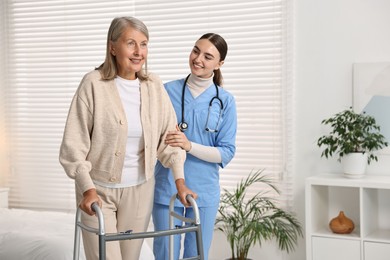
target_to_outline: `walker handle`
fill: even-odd
[[[186,197],[187,202],[189,202],[192,207],[193,207],[197,206],[196,202],[194,198],[191,194],[188,194]]]
[[[105,234],[104,223],[104,217],[102,211],[97,202],[93,202],[91,206],[91,208],[96,214],[98,218],[99,228],[98,234],[100,235],[104,235]]]
[[[186,197],[187,202],[189,202],[194,211],[194,216],[193,223],[198,224],[200,224],[200,218],[199,209],[195,200],[191,194],[187,194]],[[175,215],[175,217],[182,220],[186,222],[188,222],[188,219],[184,218],[181,216],[179,216],[174,213],[173,212],[174,204],[174,200],[175,198],[180,200],[179,196],[177,193],[176,196],[174,195],[172,196],[170,204],[170,212]],[[173,225],[172,226],[173,228]]]
[[[189,202],[189,203],[192,207],[197,206],[197,205],[195,201],[195,200],[191,194],[187,194],[186,197],[186,201]],[[176,198],[180,201],[180,199],[179,194],[176,194]]]
[[[101,210],[97,202],[93,202],[91,206],[91,209],[96,213]]]

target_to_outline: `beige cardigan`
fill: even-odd
[[[75,179],[77,190],[83,193],[91,188],[95,188],[93,180],[108,183],[120,183],[125,154],[127,135],[127,120],[114,80],[102,81],[99,70],[94,70],[84,76],[73,98],[65,127],[59,158],[61,164],[69,177]],[[171,168],[175,179],[184,178],[184,163],[186,156],[184,149],[167,146],[164,142],[167,131],[175,130],[177,122],[175,113],[170,100],[158,76],[150,74],[148,81],[141,81],[141,120],[144,138],[145,168],[146,179],[153,177],[156,159],[160,160],[164,167]]]

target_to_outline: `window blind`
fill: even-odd
[[[230,47],[223,67],[224,87],[236,97],[238,118],[237,149],[236,156],[226,168],[221,170],[221,188],[233,189],[242,177],[246,177],[252,170],[263,169],[277,180],[282,191],[281,204],[288,205],[292,196],[291,116],[292,88],[292,67],[290,18],[292,9],[288,0],[251,0],[147,1],[143,0],[127,1],[44,1],[6,0],[5,5],[6,28],[1,32],[6,35],[7,49],[2,48],[2,54],[7,56],[7,78],[2,86],[5,96],[5,131],[9,137],[11,169],[8,173],[10,192],[10,207],[72,211],[75,207],[74,182],[66,176],[58,161],[58,153],[68,109],[74,93],[83,75],[101,64],[104,59],[107,30],[112,19],[117,16],[134,16],[145,22],[150,32],[148,69],[158,74],[164,82],[186,76],[189,72],[188,56],[196,40],[205,32],[214,32],[223,36]]]

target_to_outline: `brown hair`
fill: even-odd
[[[199,38],[199,40],[203,39],[207,39],[216,47],[219,52],[220,56],[220,61],[224,61],[226,57],[228,49],[228,46],[226,42],[223,37],[215,33],[206,33]],[[220,69],[218,69],[214,71],[214,75],[213,79],[214,83],[220,86],[224,85],[223,84],[223,80],[222,73]]]
[[[112,55],[110,51],[110,41],[115,42],[119,39],[122,33],[129,27],[140,32],[146,36],[147,40],[149,40],[149,33],[147,28],[145,24],[141,21],[133,17],[115,17],[112,21],[108,31],[106,49],[106,54],[105,61],[96,69],[100,70],[101,74],[103,80],[111,80],[116,76],[118,71],[115,56]],[[144,69],[138,72],[136,72],[136,76],[141,80],[147,80],[147,62],[146,60]]]

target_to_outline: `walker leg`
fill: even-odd
[[[80,235],[81,229],[78,224],[80,221],[80,210],[78,209],[76,213],[75,227],[74,244],[73,260],[79,260],[80,248]]]
[[[197,248],[198,254],[200,258],[198,259],[203,260],[204,258],[203,245],[201,229],[201,225],[199,223],[198,227],[198,231],[196,233],[197,244]]]
[[[100,235],[98,235],[99,239],[99,260],[106,260],[106,246],[105,235],[98,234]]]

